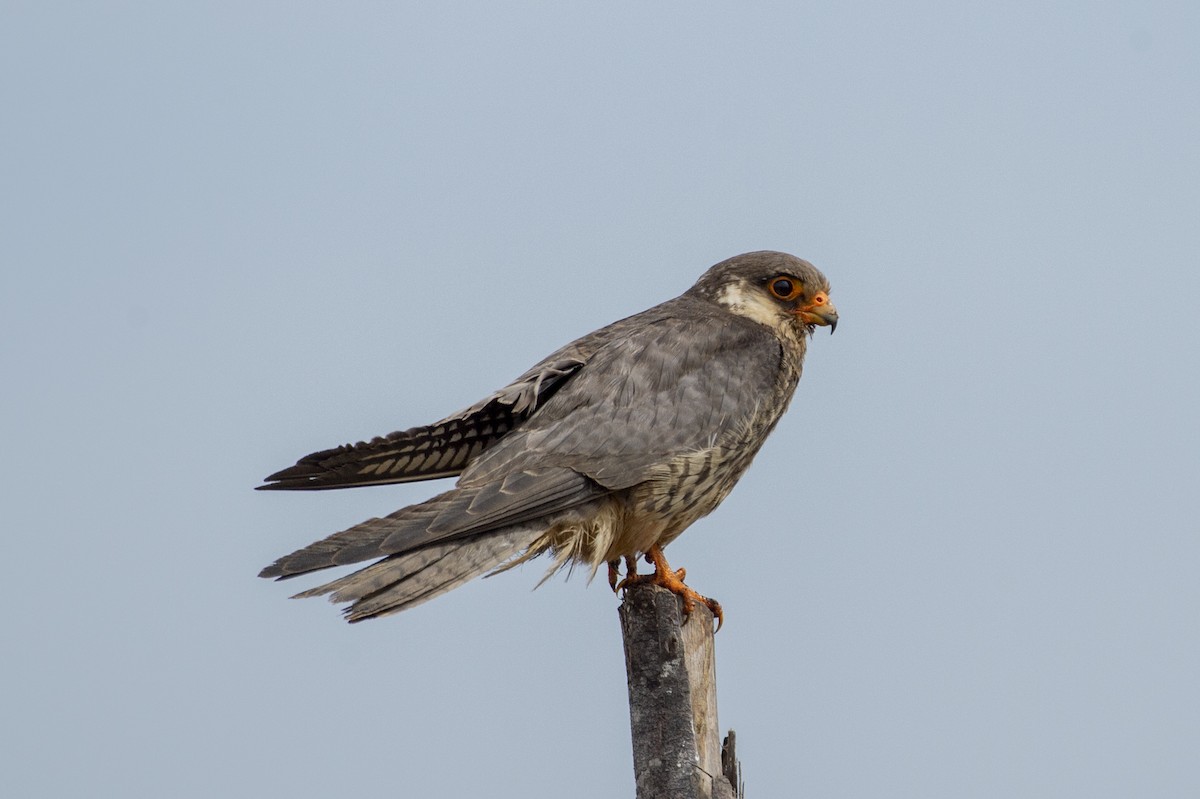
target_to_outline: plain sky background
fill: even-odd
[[[602,581],[555,580],[535,592],[540,564],[478,582],[402,616],[350,627],[328,603],[285,599],[315,581],[273,584],[254,575],[276,556],[444,489],[445,483],[306,494],[253,493],[261,478],[310,451],[435,420],[484,396],[569,339],[680,293],[709,265],[747,249],[783,249],[812,260],[829,275],[842,320],[836,336],[817,333],[793,407],[731,498],[667,551],[729,614],[717,641],[721,725],[736,728],[751,797],[1179,797],[1200,795],[1200,324],[1200,6],[1194,2],[956,3],[50,3],[0,4],[0,481],[4,485],[0,792],[7,796],[235,797],[410,796],[631,797],[634,792],[617,602]]]

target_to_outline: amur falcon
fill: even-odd
[[[807,340],[817,325],[835,329],[838,318],[825,276],[809,262],[781,252],[761,251],[735,256],[712,267],[682,295],[588,334],[554,352],[502,389],[439,422],[311,454],[266,479],[265,490],[317,490],[458,477],[455,487],[428,500],[358,524],[278,559],[259,576],[283,579],[335,566],[375,561],[364,568],[296,595],[302,597],[329,595],[352,623],[409,609],[483,574],[504,570],[546,553],[554,559],[546,576],[577,563],[593,573],[606,564],[613,589],[648,580],[682,595],[685,613],[703,601],[721,622],[721,607],[683,584],[684,570],[672,571],[662,550],[694,522],[713,511],[733,488],[788,406],[800,378]],[[642,555],[656,567],[652,575],[637,575],[635,563]],[[627,577],[617,583],[622,559]]]

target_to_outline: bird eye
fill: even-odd
[[[801,290],[800,285],[790,278],[783,277],[779,277],[771,281],[769,288],[772,295],[778,299],[786,301],[794,300],[800,294]]]

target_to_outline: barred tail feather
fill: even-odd
[[[415,505],[406,507],[384,517],[367,520],[278,559],[259,573],[259,577],[284,579],[331,567],[353,564],[415,549],[430,543],[438,537],[429,533],[428,527],[438,515],[456,503],[460,504],[471,499],[460,491],[452,490]]]
[[[297,594],[292,598],[307,598],[325,595],[334,603],[353,603],[343,611],[348,621],[355,622],[397,613],[428,601],[516,558],[536,542],[544,530],[539,526],[519,526],[463,539],[434,543],[419,549],[391,556],[346,576]]]

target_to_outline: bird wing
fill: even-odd
[[[270,475],[259,490],[316,490],[419,481],[458,475],[469,462],[527,419],[583,365],[583,361],[565,348],[533,367],[510,384],[475,404],[434,424],[391,433],[368,441],[345,445],[309,454],[292,466]]]
[[[779,397],[783,351],[778,339],[768,327],[685,296],[599,331],[603,339],[587,359],[587,363],[531,416],[463,470],[460,487],[482,487],[511,472],[531,468],[566,467],[612,490],[619,490],[647,480],[670,459],[725,444],[743,436],[763,404],[777,398],[774,418],[784,411],[795,382]]]
[[[620,321],[569,344],[496,393],[430,429],[472,430],[476,441],[487,439],[475,460],[446,444],[462,474],[456,489],[380,519],[372,519],[278,560],[262,574],[277,577],[378,557],[535,521],[644,481],[673,457],[727,444],[730,434],[744,431],[760,405],[777,389],[781,348],[771,331],[759,324],[701,305],[684,297]],[[439,468],[424,455],[419,473],[384,474],[380,464],[393,457],[382,444],[359,465],[348,462],[339,476],[336,463],[311,479],[325,482],[313,488],[426,479]],[[489,432],[479,420],[495,413],[508,413],[505,433]],[[285,471],[271,477],[296,483],[279,487],[305,487],[306,477]],[[322,467],[315,454],[291,469]],[[429,432],[419,441],[441,441],[450,434]],[[394,445],[417,447],[415,435]]]

